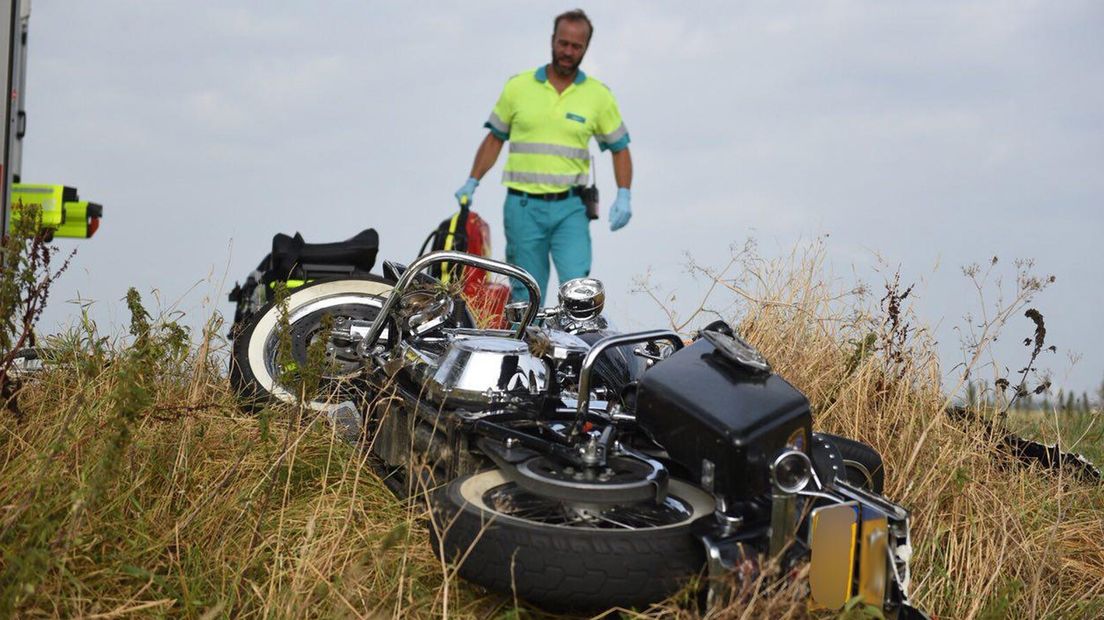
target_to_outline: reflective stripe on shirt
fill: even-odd
[[[559,174],[507,171],[503,175],[503,181],[517,183],[546,185],[563,186],[570,186],[585,185],[588,179],[588,174],[583,174],[573,175],[569,174],[563,175]]]
[[[496,113],[492,112],[487,122],[490,125],[495,129],[503,133],[509,134],[510,129],[510,125],[500,119]]]
[[[628,133],[626,126],[622,123],[618,128],[611,133],[596,135],[596,139],[600,142],[607,144],[614,144]]]
[[[543,143],[526,143],[510,142],[510,153],[529,154],[538,154],[559,156],[583,160],[589,160],[589,150],[560,145]]]

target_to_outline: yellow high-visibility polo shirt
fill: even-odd
[[[573,186],[585,185],[588,181],[590,166],[588,144],[593,135],[601,150],[621,151],[628,146],[630,139],[612,92],[601,82],[579,70],[574,81],[560,94],[547,78],[546,66],[513,76],[508,81],[485,126],[499,138],[511,142],[503,176],[503,184],[510,188],[537,194],[559,192]]]

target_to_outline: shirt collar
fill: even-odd
[[[539,82],[543,83],[548,80],[547,73],[547,65],[542,65],[535,71],[535,79]],[[585,72],[580,69],[578,69],[573,83],[577,85],[583,83],[587,78]]]

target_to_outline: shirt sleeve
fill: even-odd
[[[510,93],[510,82],[507,82],[487,121],[484,125],[493,134],[498,138],[504,141],[509,140],[510,130],[514,114],[514,103],[513,98]]]
[[[616,153],[626,148],[631,140],[621,116],[615,99],[610,92],[607,104],[598,116],[595,137],[601,151],[609,150]]]

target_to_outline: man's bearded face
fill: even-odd
[[[560,21],[552,38],[552,68],[557,74],[565,77],[574,74],[580,65],[587,49],[589,34],[589,27],[585,21],[574,21],[565,19]]]

